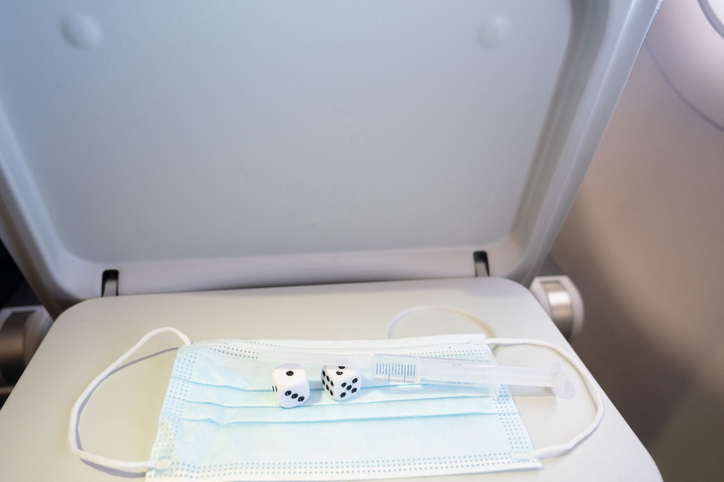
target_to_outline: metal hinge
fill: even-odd
[[[566,338],[570,341],[579,333],[582,327],[584,318],[584,307],[582,298],[578,290],[568,276],[562,275],[555,276],[540,276],[535,278],[530,287],[531,291],[551,319]]]

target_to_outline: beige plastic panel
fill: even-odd
[[[724,96],[724,86],[716,69],[724,65],[723,41],[703,17],[692,17],[699,4],[685,0],[667,0],[655,21],[603,141],[552,252],[557,263],[570,275],[584,298],[586,309],[586,325],[573,345],[652,454],[666,480],[720,480],[724,469],[724,370],[724,276],[724,131],[711,121]],[[697,98],[707,104],[707,112],[697,112],[684,91],[677,95],[677,84],[667,77],[669,70],[657,62],[665,54],[667,66],[685,67],[709,58],[719,62],[710,69],[687,71],[690,88],[698,85]],[[701,43],[703,37],[713,41]]]

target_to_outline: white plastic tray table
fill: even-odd
[[[117,481],[128,480],[93,468],[72,455],[66,442],[70,408],[87,383],[150,330],[164,326],[175,326],[194,341],[219,338],[370,339],[384,338],[389,321],[397,314],[412,307],[424,305],[446,305],[466,310],[483,319],[499,336],[536,338],[556,343],[576,355],[528,291],[518,284],[501,278],[468,278],[462,279],[355,284],[135,296],[93,299],[75,306],[59,317],[0,413],[0,476],[5,481],[53,480],[58,481]],[[170,350],[136,363],[110,377],[95,391],[81,415],[80,434],[84,449],[103,455],[126,460],[147,460],[156,434],[158,418],[176,351]],[[652,459],[610,401],[604,395],[605,415],[599,429],[570,454],[543,462],[544,470],[454,477],[458,480],[584,480],[591,481],[632,480],[662,480]],[[596,411],[581,379],[568,367],[575,397],[557,398],[543,391],[514,397],[536,448],[567,441],[590,423]],[[404,320],[395,331],[395,336],[404,336],[483,331],[477,324],[450,313],[426,313]],[[501,364],[548,367],[559,359],[554,352],[534,347],[499,348],[497,357]],[[180,345],[179,340],[169,333],[151,341],[139,354],[139,358]]]

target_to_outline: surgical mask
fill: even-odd
[[[289,410],[278,407],[271,389],[270,373],[276,365],[257,361],[258,352],[270,349],[307,352],[383,353],[482,360],[493,356],[488,344],[519,344],[520,340],[486,339],[484,335],[449,335],[391,340],[355,341],[212,340],[191,344],[186,336],[171,327],[152,331],[98,377],[82,393],[72,411],[69,438],[72,450],[83,459],[110,468],[125,470],[147,469],[147,480],[185,480],[192,478],[214,481],[247,480],[351,480],[443,475],[540,468],[540,458],[565,453],[594,430],[602,414],[599,392],[592,390],[599,408],[594,424],[568,444],[535,451],[508,389],[503,386],[498,398],[492,398],[471,387],[402,384],[379,382],[363,371],[362,392],[354,399],[340,404],[323,395],[316,373],[321,367],[308,367],[311,392],[305,405]],[[128,462],[101,457],[79,449],[77,442],[78,410],[94,388],[151,337],[168,330],[177,334],[185,344],[179,348],[160,416],[157,436],[148,461]],[[554,345],[550,346],[577,363]],[[545,342],[521,340],[547,346]],[[589,378],[589,388],[595,386]]]

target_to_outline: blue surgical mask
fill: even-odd
[[[270,374],[276,365],[257,361],[258,351],[277,350],[357,354],[381,352],[419,356],[484,360],[493,357],[484,335],[454,335],[375,341],[343,341],[217,340],[192,343],[175,329],[161,329],[176,332],[186,344],[179,348],[160,416],[158,431],[149,461],[136,463],[115,461],[84,452],[76,446],[77,409],[93,388],[157,331],[151,333],[95,380],[77,402],[71,418],[71,447],[86,460],[117,469],[147,469],[147,480],[186,480],[192,477],[212,481],[243,480],[351,480],[461,474],[537,468],[541,466],[512,397],[504,385],[498,398],[492,398],[472,387],[398,384],[373,380],[369,372],[362,370],[362,388],[355,398],[341,404],[324,395],[318,377],[322,366],[305,366],[310,380],[310,396],[304,405],[290,410],[279,408],[271,387]]]

